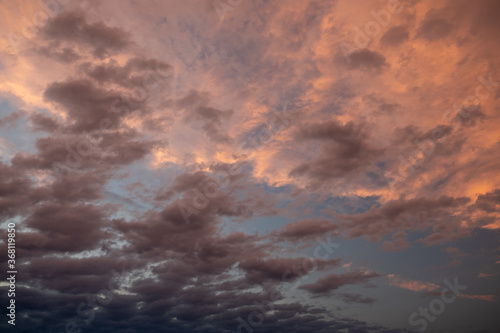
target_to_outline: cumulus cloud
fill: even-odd
[[[408,40],[409,38],[409,33],[408,29],[404,26],[394,26],[396,27],[392,27],[386,31],[380,40],[382,44],[390,46],[397,46],[402,43]]]

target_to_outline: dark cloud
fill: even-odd
[[[401,105],[400,104],[394,103],[382,103],[379,107],[379,109],[381,112],[390,114],[395,113],[393,112],[401,107]]]
[[[81,201],[83,202],[97,200],[103,197],[102,193],[107,181],[106,176],[100,176],[94,173],[84,173],[80,174],[70,174],[64,175],[58,178],[52,183],[50,184],[51,196],[59,202],[77,202]]]
[[[32,113],[34,114],[30,114],[29,119],[31,121],[34,130],[39,131],[54,132],[59,129],[60,125],[57,120],[52,117],[46,115],[41,113]]]
[[[97,87],[89,80],[80,79],[78,80],[71,80],[64,82],[56,82],[49,85],[45,91],[44,96],[46,100],[57,103],[67,112],[69,125],[77,132],[97,130],[103,127],[103,122],[107,122],[109,127],[118,127],[122,117],[127,115],[127,113],[137,110],[140,106],[138,102],[134,100],[125,98],[116,92],[103,90]],[[121,112],[121,107],[126,108],[125,112]]]
[[[490,38],[497,35],[500,31],[500,25],[497,18],[497,14],[500,10],[500,5],[498,1],[494,0],[486,0],[482,2],[480,6],[476,6],[476,4],[465,1],[464,3],[468,6],[465,10],[469,14],[475,14],[471,25],[470,32],[475,36],[482,34],[486,35]],[[469,6],[473,7],[473,11]]]
[[[336,224],[331,221],[327,220],[301,220],[291,223],[290,223],[283,227],[275,236],[280,240],[287,240],[291,241],[308,240],[322,236],[328,233],[334,232],[338,228]]]
[[[214,142],[223,143],[229,143],[232,139],[224,132],[228,131],[223,126],[225,122],[229,120],[233,113],[232,110],[223,111],[207,106],[209,99],[207,95],[194,90],[189,92],[186,96],[180,99],[176,102],[176,106],[184,112],[184,121],[192,123],[201,122],[201,127],[209,139]]]
[[[276,281],[290,282],[299,277],[306,275],[311,270],[315,268],[321,270],[334,268],[340,265],[340,260],[318,260],[310,258],[299,258],[295,259],[281,258],[272,258],[268,259],[254,258],[250,258],[240,263],[238,267],[246,271],[247,280],[253,283],[263,283],[269,280]]]
[[[434,41],[442,39],[446,37],[451,33],[453,29],[453,25],[447,20],[445,13],[433,9],[426,13],[425,19],[421,23],[420,27],[416,31],[416,36],[425,39],[429,41]]]
[[[5,164],[0,161],[0,218],[7,218],[16,216],[17,214],[26,213],[25,209],[43,200],[46,196],[45,190],[36,188],[33,179],[21,169],[16,167]]]
[[[77,252],[94,249],[105,236],[104,230],[100,229],[105,226],[107,212],[103,208],[92,205],[84,204],[69,204],[45,203],[42,207],[38,207],[34,209],[32,214],[27,218],[26,225],[38,231],[18,233],[19,244],[19,248],[28,252],[40,250],[62,252]]]
[[[396,113],[394,112],[401,109],[401,105],[399,103],[395,103],[391,101],[387,101],[382,97],[378,96],[374,94],[369,94],[362,97],[364,102],[368,103],[370,106],[376,109],[375,113],[378,115],[390,115]]]
[[[500,209],[496,207],[500,205],[500,189],[497,189],[494,191],[479,195],[475,203],[475,206],[479,209],[484,211],[488,213],[491,213],[499,210]]]
[[[425,132],[424,132],[419,128],[413,125],[409,125],[402,128],[398,127],[394,131],[392,139],[393,143],[404,143],[415,144],[415,141],[419,141],[417,142],[428,140],[434,141],[438,143],[440,139],[450,135],[453,131],[453,127],[449,125],[439,125]]]
[[[337,289],[345,285],[364,283],[368,281],[373,278],[380,276],[380,275],[374,272],[368,272],[359,270],[338,275],[336,274],[330,274],[323,277],[319,279],[315,282],[311,284],[304,285],[298,288],[308,291],[313,294],[327,294],[332,291]]]
[[[130,271],[134,268],[131,261],[121,260],[117,258],[103,257],[77,258],[61,257],[38,257],[31,259],[30,264],[23,267],[25,276],[30,278],[31,284],[36,284],[52,290],[57,290],[62,293],[73,294],[95,294],[104,289],[111,289],[110,286],[117,287],[122,281],[116,281],[116,275],[125,271]],[[135,265],[146,263],[138,260],[134,261]]]
[[[106,26],[103,22],[93,23],[88,23],[83,12],[73,12],[63,11],[58,15],[48,20],[47,24],[41,29],[41,35],[48,40],[60,42],[63,41],[78,45],[82,44],[92,47],[94,56],[100,58],[104,58],[112,54],[125,49],[130,43],[129,38],[129,34],[118,28]]]
[[[334,121],[330,121],[330,122],[311,124],[300,129],[296,136],[300,140],[330,140],[335,141],[341,143],[350,143],[363,136],[362,129],[360,126],[356,126],[352,121],[344,125]]]
[[[366,166],[380,153],[376,149],[371,147],[368,141],[368,133],[364,127],[350,122],[344,125],[330,120],[330,122],[305,125],[295,134],[298,141],[319,141],[322,145],[322,150],[320,156],[293,169],[290,174],[292,176],[307,176],[316,181],[323,181],[353,175],[360,172],[362,168]]]
[[[127,251],[148,252],[152,255],[157,255],[167,250],[174,250],[186,253],[194,253],[203,243],[216,241],[211,239],[216,233],[216,227],[220,220],[218,214],[224,215],[232,212],[232,202],[238,206],[244,203],[237,203],[225,195],[205,201],[201,198],[199,203],[208,202],[207,207],[203,208],[194,204],[198,199],[197,194],[192,192],[192,196],[187,196],[181,201],[174,202],[158,213],[148,213],[141,221],[133,222],[117,221],[114,226],[118,231],[126,235],[130,245],[128,246]],[[242,246],[243,244],[228,245],[224,251],[235,255],[243,250],[230,249],[234,246]],[[214,264],[211,269],[218,269]],[[245,209],[244,215],[249,210]],[[188,215],[188,221],[184,217]]]
[[[380,326],[367,324],[361,321],[341,317],[325,318],[326,311],[297,303],[278,304],[271,301],[269,294],[264,293],[229,291],[217,292],[212,288],[198,284],[172,294],[168,283],[149,283],[151,298],[144,298],[146,294],[132,295],[124,295],[113,292],[110,304],[103,304],[94,299],[96,311],[92,321],[84,322],[89,318],[92,299],[100,289],[108,289],[109,283],[105,279],[99,280],[95,278],[102,276],[109,277],[109,273],[99,270],[105,263],[112,269],[117,265],[104,259],[90,260],[85,259],[66,261],[69,268],[61,271],[59,263],[49,259],[35,261],[36,269],[28,271],[35,276],[33,280],[46,281],[50,276],[67,287],[63,277],[73,279],[74,292],[55,293],[43,292],[38,289],[19,287],[16,299],[19,303],[19,311],[27,315],[22,324],[25,333],[41,327],[45,330],[64,331],[66,324],[73,320],[81,330],[89,330],[93,332],[104,333],[111,327],[120,327],[123,323],[123,318],[129,319],[126,328],[129,332],[157,331],[166,330],[177,333],[201,331],[211,333],[226,331],[236,331],[242,322],[248,323],[248,318],[258,318],[251,312],[262,313],[265,317],[262,324],[257,327],[260,332],[269,333],[281,331],[301,333],[312,332],[324,333],[346,329],[351,332],[364,333],[396,333]],[[54,263],[57,271],[61,272],[61,278],[46,268],[40,266],[44,263],[49,264]],[[78,282],[82,282],[92,293],[77,293]],[[91,268],[87,275],[80,275],[80,269],[74,265],[82,267],[94,266],[99,269]],[[148,280],[143,280],[135,284],[146,287]],[[93,278],[96,285],[89,285]],[[85,306],[79,309],[80,303]],[[47,308],[51,310],[49,316]],[[36,322],[33,318],[40,318]],[[52,286],[56,284],[47,282]],[[2,292],[7,291],[2,287]]]
[[[375,51],[370,50],[365,48],[366,49],[357,50],[349,54],[348,57],[351,60],[347,62],[343,54],[338,53],[335,58],[336,62],[341,65],[345,66],[349,69],[368,70],[372,70],[378,72],[390,65],[386,62],[386,58],[381,54]]]
[[[408,29],[404,26],[394,26],[387,30],[383,35],[380,40],[380,42],[384,45],[393,46],[397,46],[401,44],[409,39],[409,33]]]
[[[35,114],[30,117],[35,129],[59,133],[50,137],[38,139],[36,143],[39,153],[34,156],[16,156],[13,161],[18,165],[47,168],[55,163],[74,169],[93,167],[103,168],[131,163],[144,157],[156,146],[164,143],[153,141],[143,141],[137,131],[126,128],[122,123],[123,119],[133,112],[147,113],[145,100],[140,101],[111,90],[107,90],[96,86],[93,81],[86,79],[76,79],[63,82],[56,82],[49,85],[44,94],[46,100],[53,102],[64,110],[68,116],[65,122],[58,121],[41,114]],[[149,60],[134,59],[130,61],[131,67],[142,68],[149,64]]]
[[[90,170],[103,172],[108,171],[114,168],[129,164],[145,157],[156,147],[162,142],[154,141],[143,141],[138,138],[138,134],[134,131],[130,130],[118,132],[101,133],[97,136],[90,139],[88,135],[57,135],[45,138],[41,138],[36,141],[37,154],[16,154],[12,159],[12,164],[23,169],[49,169],[55,172],[55,174],[63,174],[69,172],[85,172]]]
[[[343,221],[343,228],[348,231],[349,237],[354,237],[365,236],[371,239],[380,241],[381,237],[391,233],[395,230],[401,231],[408,230],[428,230],[430,227],[434,231],[446,232],[446,238],[451,239],[465,236],[460,228],[461,222],[460,216],[455,213],[458,209],[463,208],[469,202],[469,198],[455,198],[443,196],[435,199],[419,198],[407,200],[402,199],[392,200],[380,206],[375,206],[362,214],[337,216]],[[404,233],[393,236],[393,240],[397,243],[387,243],[383,245],[389,250],[406,249],[404,237]]]
[[[128,60],[124,66],[120,66],[112,62],[104,64],[94,65],[90,63],[83,63],[80,67],[86,75],[100,83],[114,83],[127,88],[141,88],[147,90],[159,89],[161,87],[166,85],[171,78],[173,67],[166,63],[152,58],[135,57]]]
[[[485,114],[481,110],[481,106],[479,105],[472,106],[462,107],[460,111],[451,119],[462,126],[471,127],[475,126],[477,121],[481,121],[486,118]]]

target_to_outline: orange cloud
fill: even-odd
[[[494,302],[495,300],[495,296],[493,295],[474,295],[460,294],[459,297],[464,298],[472,299],[476,299],[485,301]]]
[[[478,278],[490,277],[495,275],[496,274],[492,274],[480,273],[478,276]]]

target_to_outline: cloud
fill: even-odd
[[[102,228],[105,224],[105,221],[108,214],[105,209],[94,205],[84,204],[69,204],[45,203],[43,207],[36,207],[25,224],[39,232],[28,232],[19,234],[19,239],[22,243],[21,248],[27,250],[32,250],[41,249],[64,252],[77,252],[93,248],[97,246],[100,240],[104,238],[105,234]]]
[[[480,104],[475,106],[471,106],[463,107],[462,108],[452,120],[455,121],[459,122],[462,126],[469,127],[475,126],[477,121],[482,120],[483,120],[487,117],[485,115],[481,110]]]
[[[30,114],[29,119],[31,122],[35,131],[56,132],[60,127],[60,125],[57,120],[50,116],[45,115],[41,113],[33,113],[35,114]]]
[[[500,189],[497,189],[494,191],[483,194],[480,194],[477,198],[475,205],[477,208],[488,213],[493,213],[491,212],[499,211],[498,210],[497,206],[500,205]]]
[[[201,122],[202,126],[201,127],[209,139],[214,142],[221,143],[228,143],[232,140],[228,135],[223,132],[227,131],[223,127],[223,123],[229,119],[233,113],[231,110],[225,111],[206,106],[208,102],[208,97],[197,91],[191,91],[185,96],[177,101],[177,106],[185,113],[184,120],[189,123]]]
[[[46,195],[42,189],[35,188],[33,180],[22,170],[0,162],[0,195],[0,216],[3,218],[8,218],[13,217],[24,212],[26,208],[43,200]]]
[[[308,266],[312,263],[312,267],[321,270],[330,269],[339,266],[340,260],[318,260],[310,258],[299,258],[295,259],[279,258],[271,258],[266,260],[255,258],[250,258],[238,264],[240,268],[246,271],[247,279],[255,283],[261,283],[267,280],[271,280],[289,282],[293,279],[306,275],[312,269]]]
[[[473,6],[473,4],[469,3],[465,1],[464,3],[465,5],[464,12],[469,15],[473,16],[473,20],[470,26],[470,33],[476,36],[481,33],[486,39],[495,34],[500,30],[500,26],[495,18],[494,12],[495,13],[499,10],[499,5],[497,1],[492,0],[488,0],[481,4],[483,5],[478,7],[474,6],[474,10],[469,10],[472,9],[468,6]]]
[[[394,26],[387,30],[383,35],[380,40],[381,44],[389,46],[397,46],[403,43],[409,39],[409,32],[406,26]]]
[[[476,295],[460,294],[459,297],[464,298],[470,299],[474,299],[486,301],[491,302],[495,302],[495,295]]]
[[[379,154],[378,150],[370,146],[366,129],[361,125],[349,122],[344,125],[333,121],[323,123],[316,123],[303,125],[296,134],[296,140],[300,142],[311,141],[321,142],[321,152],[318,157],[309,162],[304,163],[296,167],[289,173],[291,177],[306,176],[320,182],[332,179],[350,176],[356,174]]]
[[[404,279],[398,275],[390,274],[388,276],[389,280],[389,284],[395,286],[405,289],[417,292],[423,291],[427,291],[429,292],[434,291],[439,288],[439,286],[428,282]]]
[[[453,25],[446,20],[447,19],[442,18],[442,15],[439,11],[431,10],[427,12],[425,18],[421,23],[419,27],[416,32],[416,36],[425,39],[429,41],[434,41],[445,38],[450,34],[453,29]]]
[[[0,118],[0,127],[5,127],[9,128],[15,126],[18,120],[22,119],[25,115],[25,112],[24,112],[20,110],[19,111],[15,111],[4,117]]]
[[[166,84],[172,74],[173,68],[171,65],[153,58],[133,57],[128,60],[124,66],[119,66],[113,62],[102,64],[83,63],[80,67],[86,75],[100,83],[114,83],[126,88],[132,89],[136,88],[153,89],[158,89],[162,85]]]
[[[47,40],[62,42],[63,41],[78,46],[82,45],[87,45],[93,48],[93,55],[99,58],[104,58],[119,51],[124,50],[130,43],[129,38],[129,34],[118,28],[110,27],[101,22],[95,23],[88,23],[83,12],[77,11],[74,12],[64,11],[53,18],[48,20],[47,24],[42,28],[40,34]]]
[[[348,69],[353,70],[353,69],[362,70],[370,70],[379,71],[389,66],[385,57],[381,53],[364,48],[364,49],[354,51],[347,56],[351,60],[347,63],[345,59],[340,53],[336,55],[336,63],[342,65],[346,65]]]
[[[226,332],[238,330],[241,318],[249,324],[264,316],[261,326],[249,328],[263,332],[325,332],[400,333],[397,321],[386,320],[388,327],[371,322],[380,316],[380,307],[364,306],[380,302],[392,308],[393,317],[404,318],[405,307],[393,301],[400,296],[440,295],[440,290],[430,282],[453,271],[453,264],[472,272],[468,258],[479,258],[485,265],[497,262],[495,251],[487,247],[498,224],[498,102],[497,71],[498,0],[478,4],[462,0],[442,2],[415,1],[396,14],[367,47],[348,53],[349,63],[337,46],[353,33],[351,29],[383,10],[364,0],[357,7],[345,2],[294,0],[286,5],[259,1],[226,1],[233,9],[220,21],[211,0],[194,6],[188,2],[96,2],[67,4],[43,22],[39,2],[2,2],[3,13],[0,61],[0,124],[3,136],[0,154],[0,218],[17,224],[16,245],[21,282],[16,287],[16,302],[26,331],[64,331],[67,321],[76,320],[80,329],[99,333],[126,327],[129,332]],[[389,277],[393,293],[385,293],[374,284],[382,263],[392,267],[425,244],[424,253],[454,262],[430,268],[414,260],[414,269],[424,275],[420,279],[394,271]],[[306,257],[314,240],[328,235],[343,238],[366,237],[346,246],[342,259],[316,260]],[[495,304],[494,291],[485,283],[468,299],[485,300],[480,317],[463,319],[474,329],[484,329]],[[415,158],[415,151],[426,156],[413,173],[392,187],[385,181],[385,172],[397,171],[402,160]],[[112,303],[85,307],[96,314],[90,323],[77,312],[77,306],[105,288],[114,294]],[[285,289],[310,272],[315,278],[295,291]],[[27,39],[23,32],[32,27],[24,20],[35,21],[39,33]],[[337,296],[340,306],[321,301],[324,296]],[[6,242],[0,240],[0,252],[7,252]],[[7,230],[2,229],[0,239],[7,240]],[[7,286],[3,282],[0,292],[6,296]],[[491,274],[478,273],[482,282]],[[12,41],[11,31],[23,42]],[[473,252],[479,243],[482,255]],[[467,98],[478,93],[486,98]],[[241,145],[253,138],[258,143]],[[451,316],[459,326],[460,316]],[[106,19],[99,21],[93,10]],[[0,331],[9,330],[3,322]],[[361,309],[355,313],[345,307]]]
[[[293,241],[304,240],[308,239],[317,238],[324,235],[329,232],[334,232],[338,227],[332,221],[326,220],[301,220],[285,225],[276,236],[279,240],[289,240]]]
[[[342,228],[346,230],[350,237],[354,237],[365,236],[374,240],[378,240],[384,235],[397,231],[399,232],[394,236],[397,245],[399,241],[402,250],[407,247],[403,237],[403,230],[425,230],[431,226],[433,230],[448,231],[446,236],[439,232],[432,235],[424,240],[425,243],[430,244],[439,240],[449,239],[451,237],[462,237],[466,235],[461,233],[462,231],[457,221],[451,223],[449,219],[450,214],[460,208],[464,209],[469,200],[468,198],[453,198],[444,196],[434,199],[422,198],[418,198],[407,200],[401,199],[389,201],[380,206],[374,206],[364,213],[353,215],[345,215],[337,216],[337,218],[343,221]],[[391,250],[395,249],[393,243],[386,243],[386,247]]]
[[[133,131],[102,134],[102,140],[98,143],[94,143],[85,135],[58,135],[51,137],[41,138],[36,141],[37,154],[18,153],[12,159],[12,164],[23,169],[47,169],[51,170],[56,174],[63,174],[67,172],[80,172],[92,170],[98,170],[105,171],[115,166],[126,165],[143,158],[153,150],[158,144],[158,142],[142,141],[137,138],[137,134]]]
[[[111,124],[116,127],[121,122],[121,113],[113,110],[112,105],[122,101],[122,96],[116,92],[107,92],[95,86],[90,80],[80,79],[76,80],[71,80],[64,82],[55,82],[48,86],[44,94],[45,98],[49,101],[54,102],[63,107],[67,113],[71,126],[75,132],[90,131],[102,128],[102,119],[108,119]],[[137,110],[139,105],[138,101],[130,100],[125,100],[125,104],[130,108],[129,112]]]
[[[364,283],[373,278],[380,276],[380,275],[374,272],[364,271],[359,270],[338,275],[334,274],[330,274],[323,277],[319,279],[314,283],[301,286],[299,288],[307,291],[313,294],[326,294],[341,287],[345,285]]]

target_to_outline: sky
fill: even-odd
[[[344,333],[499,333],[500,287],[500,66],[500,0],[293,0],[283,1],[243,0],[130,1],[58,0],[24,1],[0,0],[0,170],[1,332],[130,333],[146,332],[261,333],[339,332]]]

